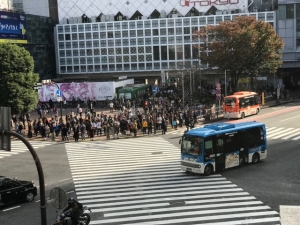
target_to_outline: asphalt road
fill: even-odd
[[[300,197],[298,193],[300,179],[298,163],[300,159],[299,150],[300,139],[296,140],[276,138],[274,139],[268,138],[268,158],[264,161],[256,165],[248,165],[243,167],[230,169],[221,173],[225,178],[233,183],[275,210],[279,212],[279,205],[298,205],[300,201]],[[36,149],[43,166],[45,176],[47,197],[52,188],[58,186],[62,187],[67,191],[69,196],[75,196],[74,189],[69,163],[66,152],[65,145],[60,143]],[[259,115],[246,118],[243,120],[255,120],[265,123],[267,127],[272,127],[283,128],[282,131],[288,133],[290,128],[300,128],[299,116],[300,107],[292,104],[263,109]],[[33,180],[38,186],[38,177],[34,162],[29,152],[25,152],[16,155],[0,159],[0,167],[1,175],[27,180]],[[40,224],[39,194],[34,202],[26,203],[16,204],[0,209],[0,224],[12,225],[19,224],[21,220],[24,225],[29,225]],[[164,139],[179,147],[178,141],[181,135],[182,131],[178,131],[178,134],[174,133],[163,136]],[[48,225],[55,221],[55,210],[49,203],[47,209]],[[231,120],[228,122],[237,122],[241,120]]]

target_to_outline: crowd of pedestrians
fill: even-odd
[[[53,141],[57,140],[68,141],[72,140],[76,141],[89,139],[93,141],[95,137],[99,137],[104,136],[107,140],[112,139],[116,139],[122,136],[152,135],[155,133],[167,134],[168,129],[176,129],[184,126],[188,129],[197,123],[197,117],[204,113],[202,107],[181,107],[181,97],[176,90],[171,89],[162,91],[154,97],[148,93],[142,95],[135,99],[131,100],[123,98],[117,100],[107,101],[105,113],[104,111],[96,112],[92,104],[86,105],[86,109],[82,109],[81,105],[77,103],[77,107],[72,109],[62,118],[58,117],[56,106],[53,102],[44,103],[38,107],[38,119],[31,120],[30,114],[22,115],[18,118],[15,114],[12,119],[15,131],[29,138],[36,137],[40,137],[44,139]],[[24,132],[26,129],[27,133]]]

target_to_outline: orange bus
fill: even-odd
[[[250,115],[258,114],[260,110],[260,98],[258,94],[254,92],[244,91],[239,91],[241,92],[237,92],[232,95],[224,97],[223,110],[224,118],[243,118]]]

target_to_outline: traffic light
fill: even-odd
[[[176,79],[180,79],[178,78],[168,78],[168,83],[174,83],[179,81]]]

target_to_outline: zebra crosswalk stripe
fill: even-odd
[[[288,128],[280,127],[282,128],[276,127],[266,127],[267,137],[267,138],[272,139],[279,139],[288,140],[286,139],[295,140],[299,140],[300,138],[300,131],[299,133],[300,128]],[[184,131],[182,128],[181,130],[179,130],[167,132],[167,134],[172,134],[183,135]]]
[[[214,174],[208,177],[192,175],[188,175],[181,170],[180,163],[180,149],[161,137],[149,137],[103,141],[71,143],[66,143],[66,148],[77,197],[79,201],[92,209],[92,220],[90,224],[118,225],[123,224],[151,224],[155,225],[162,224],[195,224],[199,223],[212,224],[243,224],[246,220],[246,224],[270,224],[279,223],[280,219],[278,213],[235,185],[219,174]]]
[[[24,152],[29,151],[28,149],[22,141],[12,141],[11,144],[11,151],[0,151],[0,159],[6,157],[19,154]],[[34,147],[32,148],[36,149],[41,148],[46,146],[55,144],[54,142],[38,141],[33,141],[29,143]]]

